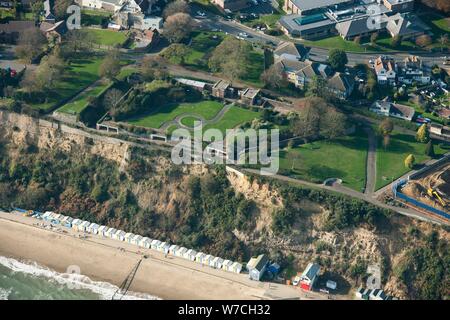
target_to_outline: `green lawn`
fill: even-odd
[[[364,132],[358,132],[350,136],[341,137],[331,141],[320,141],[306,144],[292,149],[288,148],[280,152],[280,165],[281,173],[287,174],[302,179],[318,183],[322,183],[326,178],[339,178],[343,180],[343,185],[360,192],[365,185],[366,165],[368,142],[367,137]]]
[[[40,109],[46,111],[52,108],[56,103],[69,98],[90,84],[99,79],[98,70],[103,58],[98,56],[94,56],[89,59],[74,59],[66,69],[62,78],[55,86],[47,96],[47,101],[44,103],[30,105],[36,109]]]
[[[199,119],[195,117],[189,116],[185,116],[187,117],[182,118],[180,122],[184,125],[188,127],[193,128],[196,121],[199,121]]]
[[[353,41],[344,40],[341,36],[337,35],[338,36],[334,36],[318,40],[308,40],[302,41],[305,45],[309,45],[333,49],[333,48],[340,49],[348,51],[357,52],[364,52],[365,50],[364,46],[358,44]],[[366,50],[368,51],[371,49],[369,48]]]
[[[85,30],[95,38],[94,42],[99,45],[108,46],[122,45],[125,41],[127,37],[125,32],[114,31],[106,29],[102,29],[86,28]]]
[[[242,80],[249,83],[259,87],[260,87],[264,86],[260,79],[262,72],[263,74],[264,68],[264,55],[262,52],[252,51],[250,54],[250,58],[247,65],[247,71],[241,79]]]
[[[105,11],[97,10],[93,10],[83,9],[81,12],[81,21],[83,26],[95,25],[99,26],[101,25],[111,17],[111,13]]]
[[[377,149],[377,173],[376,190],[388,184],[411,170],[404,166],[404,160],[409,154],[413,154],[416,160],[416,164],[420,164],[430,159],[429,157],[424,154],[426,144],[417,142],[414,136],[398,133],[394,133],[391,138],[390,144],[385,151],[380,139]],[[437,144],[435,144],[434,148],[436,155],[443,155],[446,151]]]
[[[224,133],[226,132],[226,129],[231,129],[235,128],[239,125],[252,120],[259,117],[261,113],[240,107],[232,106],[223,116],[219,121],[213,124],[212,123],[204,126],[204,130],[212,128],[218,129]]]
[[[186,103],[166,105],[149,114],[145,116],[139,117],[133,119],[129,119],[127,122],[134,125],[152,128],[159,128],[164,123],[172,120],[176,117],[183,114],[195,114],[201,116],[206,119],[211,119],[224,107],[221,103],[214,101],[203,101],[196,103]]]
[[[106,81],[104,83],[100,83],[95,86],[84,92],[79,96],[78,96],[76,100],[70,102],[58,109],[58,111],[70,114],[79,114],[87,107],[89,103],[88,101],[89,97],[97,97],[104,93],[109,87],[110,87],[111,83]]]

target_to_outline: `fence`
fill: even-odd
[[[414,206],[425,210],[428,212],[439,215],[441,217],[442,217],[447,220],[450,220],[450,214],[423,203],[404,194],[399,191],[398,192],[398,188],[407,183],[409,181],[407,179],[403,179],[397,182],[398,183],[393,184],[392,189],[394,196],[394,198],[399,198]]]

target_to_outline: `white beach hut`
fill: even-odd
[[[139,246],[145,248],[151,248],[151,244],[153,240],[147,237],[142,237],[144,238],[141,238],[139,242]]]
[[[239,262],[234,262],[231,266],[231,271],[239,274],[241,272],[242,268],[242,264],[238,263]]]
[[[224,261],[223,259],[219,257],[215,257],[213,260],[213,267],[219,269],[221,269]]]
[[[113,237],[115,237],[113,238],[120,241],[124,241],[125,239],[125,234],[126,234],[125,232],[121,230],[117,230]]]
[[[205,256],[202,262],[202,264],[204,264],[210,266],[210,264],[214,257],[211,255],[209,254]]]
[[[52,223],[56,224],[60,224],[62,219],[64,216],[60,214],[54,213],[52,216]]]
[[[195,256],[195,261],[199,263],[203,263],[203,260],[206,255],[204,253],[200,252]]]
[[[184,257],[186,253],[188,250],[187,248],[183,247],[182,247],[178,249],[176,253],[176,256],[180,257]]]
[[[45,220],[47,220],[49,215],[53,213],[49,211],[47,211],[42,215],[42,219]]]
[[[131,239],[136,235],[132,233],[126,233],[124,237],[125,242],[131,243]]]
[[[72,224],[74,220],[72,217],[67,216],[63,219],[62,224],[62,225],[68,228],[71,228],[72,226]]]
[[[163,243],[163,245],[161,245],[161,252],[165,253],[163,254],[168,254],[169,250],[170,246],[171,247],[170,243]]]
[[[138,246],[140,245],[140,241],[144,238],[140,235],[134,235],[131,239],[131,244],[137,245]]]
[[[83,232],[87,231],[88,228],[91,223],[87,221],[84,221],[78,226],[78,230]]]
[[[117,229],[113,228],[109,228],[106,232],[106,237],[113,239],[114,239],[114,235],[117,231]]]
[[[92,223],[92,225],[91,223],[87,229],[88,232],[94,234],[98,234],[98,230],[100,226],[98,224],[94,223]]]
[[[180,247],[177,245],[171,245],[169,249],[169,253],[174,256],[176,256],[176,254]]]
[[[99,227],[98,230],[98,234],[104,237],[106,236],[106,233],[109,228],[109,227],[103,225]]]
[[[225,260],[222,265],[222,269],[226,271],[232,271],[231,269],[231,265],[234,263],[230,260]]]
[[[195,261],[195,260],[197,253],[195,250],[191,249],[189,249],[186,253],[184,257],[189,260],[194,261]]]
[[[72,229],[78,230],[78,226],[82,221],[78,219],[74,219],[72,222]]]
[[[151,249],[156,250],[158,250],[161,243],[162,242],[156,239],[154,239],[151,243]]]

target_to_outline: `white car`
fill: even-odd
[[[201,11],[197,11],[197,15],[202,17],[206,16],[206,13]]]
[[[300,277],[298,276],[296,276],[293,281],[293,285],[296,286],[298,285],[300,281]]]
[[[240,37],[247,38],[248,36],[248,34],[244,32],[240,32],[239,35]]]

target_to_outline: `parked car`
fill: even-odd
[[[296,276],[293,281],[293,285],[296,286],[298,285],[300,281],[300,277],[298,276]]]

